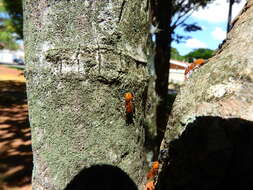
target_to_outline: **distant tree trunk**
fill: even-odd
[[[229,32],[231,23],[232,12],[232,8],[234,3],[234,0],[229,0],[229,9],[228,16],[227,29],[227,34]]]
[[[147,100],[146,91],[149,78],[146,60],[146,44],[148,36],[149,22],[147,2],[139,0],[130,1],[126,0],[91,1],[85,0],[64,0],[60,1],[48,0],[24,0],[25,25],[26,71],[29,114],[32,131],[32,143],[34,158],[33,181],[33,190],[55,190],[64,189],[69,182],[81,169],[100,164],[105,164],[118,167],[129,175],[141,189],[144,182],[145,157],[143,156],[144,136],[144,124]],[[133,121],[127,124],[124,97],[125,92],[133,92],[135,111],[133,115]]]
[[[157,95],[158,99],[156,110],[156,120],[157,138],[157,142],[158,146],[160,146],[168,120],[168,81],[169,77],[170,59],[170,55],[172,36],[172,31],[170,26],[172,18],[172,1],[156,0],[154,4],[154,16],[156,20],[158,26],[158,30],[155,35],[156,37],[155,55],[154,62],[156,75],[155,84],[155,91]]]
[[[253,145],[253,58],[252,54],[253,50],[253,35],[252,31],[253,21],[253,0],[249,0],[240,15],[233,22],[226,41],[217,52],[215,56],[209,60],[206,64],[194,72],[181,89],[174,104],[171,117],[165,133],[161,148],[160,161],[162,164],[159,175],[156,189],[161,190],[165,190],[186,189],[190,190],[201,189],[253,189],[252,185],[253,177],[252,173],[253,165],[252,163],[253,155],[252,151]]]

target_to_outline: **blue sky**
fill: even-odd
[[[176,47],[181,55],[184,55],[195,49],[200,48],[207,48],[215,50],[221,42],[225,39],[226,35],[227,20],[228,12],[228,5],[227,0],[215,0],[213,3],[209,4],[206,8],[195,11],[192,15],[187,21],[187,23],[196,23],[203,28],[200,31],[188,33],[184,32],[181,28],[176,28],[176,33],[186,35],[192,37],[183,43],[178,44],[174,42],[172,43],[172,47]],[[241,3],[237,4],[234,4],[233,9],[233,18],[238,15],[246,1],[247,0],[241,0]]]

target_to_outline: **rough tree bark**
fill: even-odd
[[[253,146],[253,41],[253,0],[249,0],[239,16],[233,21],[231,30],[226,40],[221,46],[214,57],[208,61],[209,62],[195,72],[182,88],[174,104],[171,117],[161,146],[160,159],[162,166],[158,179],[157,189],[161,190],[188,189],[246,189],[252,186],[253,177],[252,172],[253,166],[252,162],[253,156],[252,150]]]
[[[64,189],[66,185],[81,169],[100,164],[106,164],[116,166],[128,174],[133,181],[142,189],[144,179],[145,157],[143,156],[144,132],[143,122],[145,118],[147,85],[149,78],[146,62],[146,44],[148,36],[149,22],[147,1],[135,0],[107,0],[103,1],[97,0],[92,1],[86,0],[24,0],[25,25],[26,71],[28,100],[29,106],[29,114],[32,131],[32,143],[34,158],[34,165],[32,186],[36,190],[53,190]],[[125,115],[124,100],[124,92],[133,92],[135,109],[133,123],[127,125]]]

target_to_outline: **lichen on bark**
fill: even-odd
[[[253,126],[253,100],[253,79],[253,55],[252,57],[253,48],[252,44],[253,40],[252,25],[253,27],[253,1],[249,0],[238,17],[234,20],[232,29],[228,34],[227,38],[213,57],[203,66],[192,74],[189,80],[186,81],[176,98],[162,144],[160,157],[163,163],[160,175],[158,179],[158,189],[174,189],[178,186],[183,188],[194,189],[198,188],[203,189],[220,189],[225,186],[230,187],[228,182],[221,179],[230,179],[235,184],[249,184],[243,180],[250,179],[246,174],[233,181],[233,176],[237,176],[238,172],[234,165],[241,165],[241,161],[237,159],[237,151],[238,147],[246,150],[240,154],[252,159],[251,155],[247,155],[246,145],[239,144],[252,138],[251,132],[247,131]],[[226,173],[222,173],[216,172],[220,169],[226,171],[226,164],[220,164],[225,160],[237,160],[229,163],[228,167],[233,169]],[[250,162],[246,161],[249,167],[241,169],[246,173],[252,167]],[[216,165],[208,158],[210,157],[219,160]],[[207,148],[215,146],[213,152]],[[208,180],[202,184],[200,179]],[[239,189],[243,189],[243,186],[235,186]],[[180,168],[173,167],[180,165]],[[181,169],[185,167],[185,172]],[[251,143],[248,144],[251,148]],[[229,144],[229,149],[226,145]]]
[[[149,78],[146,60],[146,41],[148,37],[148,19],[145,1],[87,1],[79,0],[75,1],[35,0],[24,0],[25,22],[26,73],[30,123],[32,130],[32,144],[34,156],[33,189],[63,189],[70,180],[83,168],[98,164],[107,164],[117,166],[127,173],[138,186],[142,187],[144,180],[145,157],[143,148],[144,144],[144,129],[142,124],[145,117],[145,106],[143,98]],[[133,124],[127,125],[125,120],[124,93],[128,91],[134,93],[135,115]]]

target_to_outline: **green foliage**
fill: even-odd
[[[172,47],[171,50],[171,59],[183,61],[185,59],[184,56],[181,56],[177,49]]]
[[[199,49],[194,50],[189,53],[188,54],[184,56],[187,61],[191,62],[195,59],[208,59],[213,56],[214,51],[210,49],[203,48],[199,48]]]
[[[13,49],[17,49],[18,47],[18,46],[15,40],[15,33],[13,28],[10,23],[10,20],[8,19],[4,19],[2,18],[0,22],[0,49],[2,48]]]
[[[1,31],[0,29],[0,38],[1,44],[3,44],[2,46],[8,49],[17,49],[18,47],[17,43],[16,43],[11,34],[12,33],[10,33],[7,31]]]
[[[0,0],[0,44],[1,48],[13,49],[17,49],[18,47],[17,43],[16,42],[17,39],[22,39],[23,37],[23,21],[22,4],[22,0],[11,0],[13,1],[5,0]]]
[[[5,10],[6,13],[8,13],[9,18],[8,20],[10,21],[9,24],[12,28],[13,27],[14,32],[18,35],[17,38],[19,39],[23,39],[23,13],[22,4],[22,0],[0,0],[0,8],[1,6],[0,10]]]

